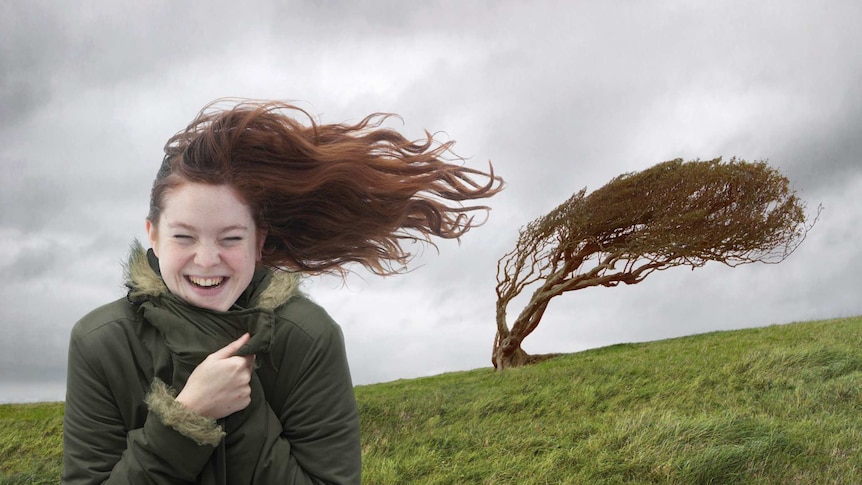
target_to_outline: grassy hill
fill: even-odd
[[[640,344],[624,344],[567,355],[535,366],[498,373],[485,369],[357,387],[363,434],[364,484],[580,484],[653,483],[696,484],[862,484],[862,317],[858,317],[707,334]],[[0,405],[0,483],[56,483],[60,468],[62,404]]]

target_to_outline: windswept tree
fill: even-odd
[[[788,257],[804,239],[810,226],[806,224],[804,205],[790,188],[788,179],[764,162],[748,162],[736,159],[724,163],[720,159],[684,162],[680,159],[661,163],[643,171],[620,175],[601,188],[587,195],[583,189],[553,210],[522,228],[515,248],[498,260],[496,317],[497,329],[492,358],[494,366],[499,370],[535,362],[548,356],[528,355],[521,347],[522,341],[536,329],[552,298],[567,292],[595,286],[615,287],[621,283],[638,284],[655,271],[678,266],[700,267],[710,260],[733,266],[755,262],[778,263]],[[535,288],[530,299],[509,327],[507,311],[510,302],[528,288]]]

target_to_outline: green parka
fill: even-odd
[[[170,293],[158,273],[158,263],[151,251],[147,253],[136,243],[126,268],[128,296],[92,311],[75,325],[70,340],[64,432],[64,459],[63,484],[121,483],[126,484],[359,484],[361,471],[358,414],[340,329],[324,310],[297,292],[297,276],[259,269],[247,289],[227,313],[191,307]],[[192,413],[173,400],[194,368],[207,356],[249,331],[253,337],[237,354],[256,354],[258,367],[251,378],[252,398],[249,407],[218,421]]]

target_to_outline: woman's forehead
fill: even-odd
[[[170,227],[190,229],[197,229],[217,227],[222,230],[229,229],[254,229],[254,223],[251,209],[239,196],[235,189],[227,185],[213,185],[190,183],[185,183],[168,190],[165,194],[161,222]]]

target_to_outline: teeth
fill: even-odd
[[[196,285],[203,287],[212,287],[221,284],[224,279],[223,277],[215,278],[202,278],[191,276],[189,276],[189,280]]]

